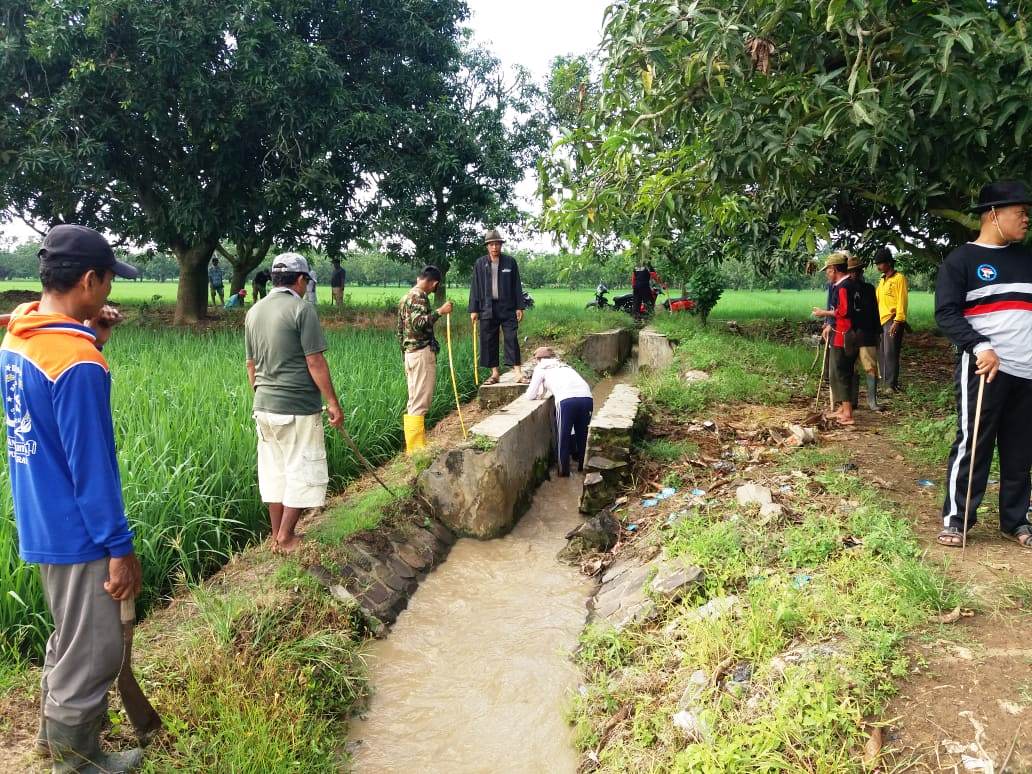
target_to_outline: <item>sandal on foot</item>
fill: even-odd
[[[1016,543],[1021,547],[1027,549],[1032,549],[1032,525],[1026,524],[1019,527],[1012,533],[1001,532],[1005,538]]]
[[[492,375],[485,380],[482,384],[485,385],[493,385],[499,383],[499,376]]]
[[[938,535],[936,539],[939,544],[946,547],[957,548],[961,548],[964,544],[964,540],[962,532],[955,528],[944,528]]]

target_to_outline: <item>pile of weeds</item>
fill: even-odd
[[[142,672],[158,681],[150,686],[155,704],[162,708],[167,731],[147,750],[147,771],[227,772],[331,771],[341,768],[346,719],[354,706],[366,698],[366,679],[358,648],[360,624],[354,611],[329,597],[295,565],[287,563],[277,577],[277,589],[256,598],[252,593],[216,594],[197,588],[192,597],[198,613],[188,635],[172,648],[161,650],[161,664],[144,665]]]
[[[899,681],[912,666],[903,646],[910,635],[936,615],[968,602],[940,570],[923,562],[912,526],[877,490],[840,471],[842,454],[810,447],[786,455],[777,468],[792,473],[800,483],[780,496],[786,512],[768,519],[735,503],[733,490],[682,510],[644,539],[657,542],[666,557],[680,557],[705,571],[705,583],[676,603],[661,602],[658,619],[617,631],[603,623],[585,631],[577,657],[586,682],[570,709],[586,770],[620,772],[863,771],[864,742]],[[730,614],[701,616],[698,611],[716,600],[732,605]],[[656,448],[674,465],[672,447]]]

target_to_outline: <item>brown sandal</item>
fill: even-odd
[[[938,535],[936,539],[939,544],[946,547],[955,548],[961,548],[964,544],[964,539],[960,530],[953,528],[944,528]]]
[[[485,380],[481,385],[491,385],[499,383],[499,376],[492,375]]]
[[[1005,538],[1016,543],[1021,547],[1027,549],[1032,549],[1032,526],[1026,524],[1019,527],[1012,533],[1000,532]]]

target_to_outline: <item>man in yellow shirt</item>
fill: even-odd
[[[888,248],[883,247],[875,254],[875,264],[882,277],[876,290],[880,320],[883,331],[880,348],[881,374],[884,383],[891,392],[899,392],[899,369],[901,348],[905,329],[908,309],[908,285],[905,277],[894,269],[895,260]]]

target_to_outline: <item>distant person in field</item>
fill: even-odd
[[[880,354],[882,379],[891,392],[899,392],[900,359],[908,312],[908,284],[906,278],[895,269],[895,260],[888,248],[883,247],[876,254],[874,262],[882,277],[877,287],[877,296],[882,334]]]
[[[873,412],[881,410],[877,402],[877,392],[879,372],[878,354],[882,328],[879,319],[876,289],[864,279],[865,262],[854,256],[849,256],[847,268],[856,290],[857,324],[859,342],[859,361],[866,375],[867,397],[868,406]],[[852,403],[856,408],[858,401],[858,389],[854,387]]]
[[[314,306],[318,306],[317,289],[317,276],[315,270],[311,269],[308,283],[305,288],[304,297],[305,300]]]
[[[255,303],[268,295],[268,286],[271,281],[271,274],[266,269],[260,269],[255,275],[252,281],[252,295]]]
[[[335,429],[343,426],[343,415],[324,354],[328,347],[314,307],[302,298],[309,281],[309,265],[304,257],[295,253],[285,253],[274,258],[271,271],[273,291],[249,310],[245,318],[245,346],[247,374],[254,393],[253,406],[258,435],[257,456],[260,495],[269,508],[272,542],[277,551],[294,552],[301,542],[294,530],[302,510],[325,505],[328,476],[321,408],[325,399],[329,423]]]
[[[208,276],[210,289],[211,301],[212,306],[223,306],[225,302],[224,295],[224,276],[223,271],[219,264],[217,257],[212,257],[208,272]],[[216,305],[216,296],[219,302]]]
[[[552,394],[555,402],[558,477],[568,477],[570,473],[571,458],[576,461],[578,470],[582,472],[586,447],[587,433],[593,410],[593,400],[590,387],[577,371],[557,357],[551,347],[540,347],[535,352],[537,364],[534,368],[527,395],[531,400],[545,397],[546,390]]]
[[[243,308],[246,295],[246,290],[242,288],[235,293],[231,295],[225,306],[226,309]]]
[[[330,283],[332,299],[332,303],[338,310],[342,310],[344,303],[344,291],[346,280],[346,270],[342,267],[340,258],[335,258],[331,261],[333,268]]]
[[[453,306],[451,300],[434,310],[429,299],[429,294],[435,292],[443,276],[437,267],[430,265],[422,269],[413,288],[401,299],[398,310],[398,335],[402,350],[408,391],[407,411],[402,421],[408,455],[425,446],[425,417],[430,407],[434,392],[436,373],[436,355],[440,348],[434,333],[434,325],[439,318],[452,312]]]
[[[855,365],[859,350],[855,322],[857,318],[856,292],[847,270],[848,256],[845,252],[838,251],[829,255],[823,269],[829,282],[832,286],[830,308],[826,310],[814,307],[812,313],[815,317],[831,319],[833,323],[829,333],[829,377],[833,403],[840,407],[830,415],[842,425],[853,425],[853,385]]]
[[[483,383],[494,384],[500,380],[499,355],[499,330],[504,339],[505,365],[512,367],[518,382],[527,383],[523,373],[518,337],[518,326],[524,315],[525,300],[518,267],[514,259],[502,252],[503,238],[498,230],[492,228],[486,232],[485,239],[488,254],[477,260],[473,268],[468,308],[472,322],[480,322],[480,365],[491,369],[491,376]]]
[[[1032,527],[1028,520],[1032,458],[1032,437],[1026,423],[1032,414],[1032,252],[1023,242],[1029,229],[1029,210],[1032,198],[1023,182],[1007,181],[984,185],[974,210],[981,217],[978,238],[953,250],[940,265],[935,290],[935,322],[959,352],[955,375],[958,421],[958,430],[949,455],[939,544],[951,547],[961,547],[973,449],[974,459],[968,529],[976,522],[977,509],[983,498],[995,450],[1000,454],[999,522],[1002,533],[1022,546],[1032,548]],[[985,380],[977,440],[973,437],[979,387],[982,376]]]
[[[46,235],[39,253],[42,298],[15,309],[0,350],[10,477],[20,556],[26,562],[39,564],[43,591],[55,625],[47,645],[41,680],[41,723],[36,747],[53,757],[54,771],[128,772],[138,767],[144,754],[138,749],[117,753],[101,752],[99,734],[108,714],[107,693],[119,671],[122,653],[120,601],[133,599],[141,590],[142,574],[124,508],[111,413],[111,374],[101,350],[122,316],[106,304],[114,276],[137,279],[139,270],[117,260],[108,242],[97,231],[76,225],[58,225]]]
[[[652,277],[653,271],[650,265],[642,263],[634,268],[631,275],[633,312],[634,321],[640,321],[644,316],[648,316],[652,303]]]

